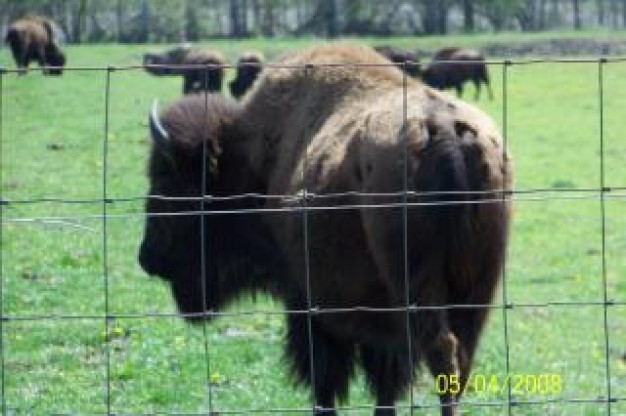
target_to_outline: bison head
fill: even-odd
[[[239,99],[251,88],[261,72],[263,67],[263,56],[259,53],[250,52],[242,56],[238,61],[236,78],[228,84],[232,95],[232,96]]]
[[[182,45],[173,48],[161,53],[148,53],[144,54],[143,61],[146,71],[154,75],[178,75],[181,71],[171,66],[182,65],[186,56],[191,48],[189,45]]]
[[[147,217],[144,236],[139,252],[139,264],[148,274],[158,276],[170,283],[173,296],[180,310],[191,321],[202,319],[206,311],[219,308],[238,294],[248,290],[265,289],[269,260],[276,254],[264,231],[258,215],[233,213],[238,210],[246,210],[257,207],[253,201],[227,197],[251,192],[258,193],[264,192],[250,173],[246,163],[247,152],[241,149],[244,135],[237,121],[241,110],[237,103],[220,95],[189,95],[165,110],[160,116],[154,107],[149,120],[152,145],[148,169],[150,186],[146,204]]]
[[[47,73],[51,75],[61,75],[63,71],[63,68],[66,62],[65,56],[59,47],[56,44],[52,43],[46,47],[46,64],[52,68],[48,69]]]

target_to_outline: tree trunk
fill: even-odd
[[[142,0],[141,7],[140,28],[140,32],[139,41],[145,43],[149,42],[151,26],[151,12],[150,7],[149,0]]]
[[[579,30],[582,28],[580,16],[580,7],[579,0],[572,0],[573,2],[574,23],[574,28],[575,30]]]
[[[78,9],[73,22],[72,29],[72,38],[75,43],[80,43],[82,42],[87,23],[87,0],[80,0],[78,4]]]
[[[246,29],[245,27],[244,12],[243,12],[245,5],[242,0],[230,0],[229,17],[230,15],[230,36],[237,38],[242,38],[245,34]]]
[[[117,0],[116,3],[115,15],[116,19],[116,38],[117,42],[120,42],[122,38],[123,26],[124,15],[123,4],[122,5],[123,0]]]
[[[223,26],[222,16],[223,14],[221,9],[222,1],[220,0],[214,0],[211,5],[216,31],[212,34],[220,36],[225,35],[225,32]]]
[[[473,0],[463,0],[463,8],[464,24],[464,28],[465,32],[473,32],[475,27],[474,18],[474,7]]]
[[[545,30],[547,25],[546,24],[546,0],[540,0],[539,3],[538,27],[536,27],[540,30]]]
[[[337,37],[339,33],[338,21],[337,0],[322,0],[323,13],[322,14],[326,23],[326,33],[328,37],[333,38]]]
[[[272,37],[275,35],[274,28],[274,8],[271,0],[264,0],[263,2],[261,26],[261,31],[262,35],[268,37]]]
[[[197,41],[200,37],[200,27],[197,14],[197,9],[196,2],[192,1],[186,0],[185,22],[186,30],[186,40],[193,41]]]
[[[617,0],[610,0],[610,6],[611,24],[612,28],[617,29],[619,26],[619,8]]]
[[[437,33],[437,20],[438,22],[437,13],[437,5],[435,2],[428,0],[424,0],[424,12],[422,18],[423,27],[426,34],[433,34]]]
[[[252,0],[252,14],[253,18],[252,29],[256,35],[257,34],[260,33],[261,21],[261,11],[260,0]]]
[[[597,0],[598,25],[603,26],[605,22],[605,9],[604,0]]]

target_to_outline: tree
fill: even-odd
[[[582,26],[581,22],[580,11],[580,5],[579,0],[572,0],[573,4],[574,22],[574,29],[576,30],[580,30]]]
[[[463,0],[463,12],[464,30],[467,32],[473,32],[475,27],[474,16],[474,4],[473,0]]]
[[[417,3],[417,6],[421,8],[422,26],[426,34],[444,34],[447,32],[448,6],[449,0],[441,0],[437,1],[427,0],[422,0]]]
[[[247,35],[247,2],[244,0],[230,0],[229,6],[230,28],[230,36],[237,38],[241,38]]]

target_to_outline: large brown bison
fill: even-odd
[[[481,53],[475,50],[453,47],[441,49],[434,54],[431,62],[422,73],[422,78],[424,82],[433,87],[440,89],[451,88],[455,88],[457,95],[462,96],[463,90],[463,84],[468,81],[472,81],[475,86],[475,99],[479,99],[482,82],[486,85],[490,98],[493,99],[493,93],[491,89],[487,65],[485,64],[485,60]]]
[[[378,46],[374,48],[377,52],[384,56],[391,61],[395,63],[410,76],[415,78],[419,77],[421,73],[421,69],[419,57],[415,53],[395,47],[384,45],[382,46]]]
[[[242,54],[238,61],[236,69],[237,71],[236,78],[229,83],[229,88],[233,97],[240,99],[252,86],[258,77],[262,70],[264,60],[263,56],[260,52],[250,51]]]
[[[31,61],[35,61],[42,67],[50,67],[43,70],[43,74],[56,75],[61,75],[66,61],[65,56],[55,40],[54,29],[54,23],[48,18],[37,16],[30,16],[16,21],[11,24],[5,37],[5,42],[10,46],[15,62],[20,74],[25,74]]]
[[[188,45],[182,45],[173,48],[161,53],[148,53],[144,54],[144,67],[148,73],[159,76],[168,75],[184,76],[183,91],[184,94],[196,93],[204,91],[213,92],[217,92],[221,91],[224,74],[224,69],[225,61],[221,54],[215,51],[193,48]]]
[[[369,388],[376,398],[375,416],[395,415],[394,402],[411,386],[417,364],[424,361],[439,384],[442,415],[458,415],[457,403],[460,393],[445,383],[458,378],[461,393],[469,377],[473,357],[503,265],[509,218],[509,203],[502,192],[511,188],[512,168],[501,138],[492,121],[476,108],[408,79],[371,48],[352,44],[339,43],[315,47],[283,59],[284,68],[265,71],[257,86],[241,105],[220,96],[186,98],[170,106],[160,116],[154,110],[149,120],[153,142],[149,165],[150,186],[146,209],[148,217],[138,259],[145,272],[168,280],[179,308],[192,322],[204,317],[206,312],[218,309],[242,292],[265,290],[282,300],[291,313],[287,314],[286,354],[299,381],[312,385],[316,414],[335,415],[336,400],[345,398],[357,364],[363,368]]]

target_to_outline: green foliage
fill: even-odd
[[[291,388],[288,373],[281,359],[281,341],[284,334],[281,306],[269,299],[243,300],[209,325],[190,327],[176,317],[143,316],[176,312],[166,284],[145,276],[135,261],[143,225],[141,200],[107,203],[106,250],[101,198],[103,194],[106,72],[100,71],[68,71],[61,77],[43,77],[34,70],[23,78],[12,74],[2,76],[2,199],[14,200],[50,197],[96,201],[84,204],[39,203],[2,205],[2,310],[5,317],[30,318],[2,321],[4,401],[10,414],[171,413],[207,413],[210,401],[218,411],[309,407],[307,390]],[[521,305],[506,311],[506,331],[503,309],[494,309],[476,358],[475,375],[505,377],[508,347],[511,374],[556,374],[562,376],[563,390],[558,394],[521,393],[514,399],[539,403],[516,406],[515,415],[606,415],[604,404],[559,402],[563,400],[606,398],[606,364],[610,365],[612,397],[626,398],[626,284],[626,204],[622,198],[605,199],[606,249],[603,254],[601,206],[596,194],[571,192],[600,186],[598,64],[543,63],[507,66],[507,142],[516,163],[516,187],[521,190],[548,189],[555,193],[521,194],[516,204],[506,275],[506,296],[498,292],[495,302]],[[165,103],[179,97],[181,80],[152,77],[140,69],[112,71],[110,75],[107,163],[107,198],[141,197],[146,191],[147,113],[155,96]],[[622,187],[626,184],[626,149],[623,138],[623,110],[626,106],[626,64],[622,62],[604,65],[604,164],[607,186]],[[72,66],[138,65],[144,46],[73,46],[66,49]],[[260,49],[270,56],[315,42],[309,39],[276,41],[212,42],[233,60],[241,50]],[[506,389],[495,392],[472,388],[464,398],[464,415],[500,415],[507,412],[503,406],[480,407],[472,404],[507,400]],[[368,41],[434,49],[450,41],[476,46],[494,37],[372,40]],[[476,103],[503,125],[503,66],[490,67],[496,100]],[[435,406],[433,378],[421,371],[413,396],[420,405]],[[361,376],[351,388],[349,406],[371,405]],[[619,304],[607,308],[609,347],[605,356],[603,255],[606,261],[607,296]],[[625,401],[612,404],[613,414],[626,414]],[[0,61],[9,62],[8,50],[2,49]],[[586,302],[586,305],[558,305],[563,302]],[[106,321],[105,312],[118,317]]]

